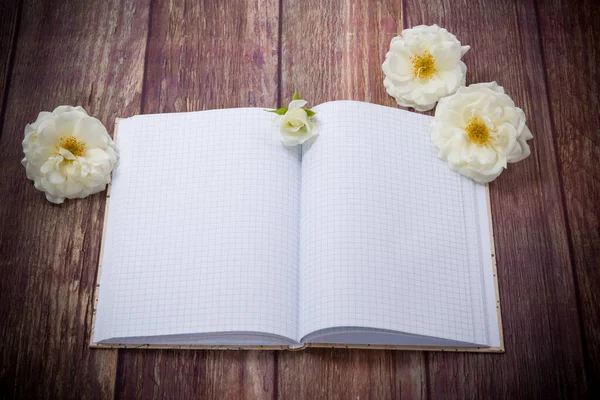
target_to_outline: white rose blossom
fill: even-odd
[[[315,112],[305,107],[307,102],[301,98],[296,90],[292,100],[287,107],[283,107],[276,110],[266,110],[272,112],[278,115],[276,120],[280,127],[278,134],[278,139],[286,146],[293,146],[302,144],[318,134],[314,123],[311,119],[315,114]]]
[[[25,127],[25,137],[22,144],[25,155],[22,162],[26,169],[27,177],[33,181],[36,189],[44,192],[48,201],[58,204],[63,203],[65,199],[82,198],[105,189],[111,178],[111,173],[118,160],[114,142],[110,137],[102,123],[97,119],[89,116],[82,107],[60,106],[51,112],[41,112],[35,122]]]
[[[483,184],[493,181],[507,167],[507,163],[517,162],[529,156],[530,150],[527,140],[534,138],[526,124],[526,117],[524,113],[496,82],[475,84],[461,88],[453,95],[442,99],[438,104],[432,124],[432,141],[439,150],[439,157],[446,162],[452,170]]]
[[[395,98],[398,104],[405,107],[411,107],[418,111],[427,111],[433,108],[440,99],[453,93],[461,86],[465,85],[467,67],[461,60],[462,56],[469,50],[471,46],[462,46],[454,35],[436,25],[428,26],[422,25],[403,30],[401,35],[393,38],[390,45],[390,49],[382,66],[385,76],[384,85],[389,95]]]

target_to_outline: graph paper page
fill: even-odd
[[[484,293],[493,288],[486,209],[485,188],[453,172],[438,158],[427,128],[432,117],[362,102],[338,101],[315,106],[321,135],[303,149],[301,209],[300,318],[301,336],[331,327],[364,327],[397,331],[483,345],[493,342],[488,325],[498,319],[489,315],[495,308],[494,297]]]
[[[114,174],[108,216],[94,341],[117,337],[131,337],[211,332],[263,332],[297,339],[298,253],[300,174],[300,149],[286,149],[273,138],[272,117],[261,109],[232,109],[190,113],[135,116],[120,122],[117,143],[121,161]]]

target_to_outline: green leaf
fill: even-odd
[[[305,108],[304,110],[305,110],[308,116],[309,117],[311,117],[317,114],[313,111],[309,109]]]
[[[272,110],[264,110],[264,111],[269,112],[276,113],[274,114],[281,115],[285,115],[285,114],[288,110],[288,108],[287,107],[283,107],[278,109]]]
[[[292,100],[301,100],[301,97],[297,89],[296,89],[294,94]]]

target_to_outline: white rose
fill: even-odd
[[[439,150],[439,157],[447,163],[453,171],[458,172],[480,183],[487,183],[497,178],[507,166],[508,162],[515,162],[525,159],[531,152],[526,140],[534,138],[526,125],[526,117],[523,111],[515,105],[513,101],[496,82],[475,84],[460,88],[456,94],[442,99],[438,104],[432,124],[432,141]]]
[[[98,119],[90,117],[82,107],[59,106],[52,112],[41,112],[35,122],[25,127],[25,137],[22,144],[25,155],[22,162],[26,169],[27,177],[34,181],[34,186],[45,193],[48,201],[59,204],[67,198],[82,198],[105,189],[110,180],[111,173],[117,161],[115,145],[103,125]]]
[[[418,111],[426,111],[432,109],[438,100],[453,93],[461,86],[465,85],[467,67],[460,59],[471,47],[462,45],[454,35],[436,25],[428,26],[421,25],[413,28],[403,30],[400,36],[394,37],[391,42],[390,49],[382,66],[385,76],[384,85],[389,95],[395,98],[398,104],[407,107],[411,107]]]
[[[317,132],[312,121],[310,121],[310,117],[315,113],[303,107],[308,103],[304,100],[292,100],[289,104],[287,111],[279,117],[280,119],[280,139],[283,144],[287,146],[292,146],[300,144],[317,135]]]

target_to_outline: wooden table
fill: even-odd
[[[266,0],[112,0],[108,1],[4,0],[0,8],[0,398],[260,398],[502,398],[581,398],[599,390],[600,362],[600,54],[596,41],[600,36],[600,6],[592,0],[573,2],[562,0],[468,1]],[[392,37],[405,27],[436,22],[473,47],[465,58],[469,83],[497,80],[526,112],[533,135],[531,158],[510,167],[491,187],[506,348],[504,355],[311,349],[301,352],[210,351],[125,351],[88,349],[92,305],[106,193],[56,206],[49,203],[24,175],[21,143],[25,124],[34,121],[38,112],[63,104],[81,105],[112,129],[114,118],[142,113],[177,112],[239,106],[275,107],[286,102],[296,88],[314,104],[336,99],[355,99],[396,106],[383,88],[381,64]]]

